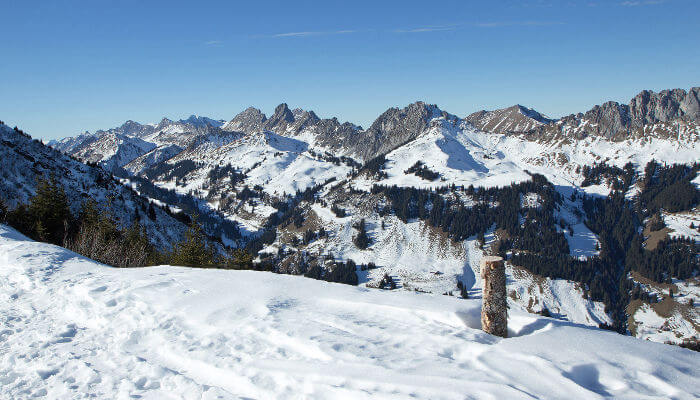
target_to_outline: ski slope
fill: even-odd
[[[0,224],[0,384],[0,398],[19,399],[37,397],[56,399],[83,397],[161,399],[165,398],[226,399],[245,398],[268,399],[302,398],[443,399],[619,398],[626,399],[667,398],[688,399],[700,397],[700,359],[695,352],[511,310],[509,340],[493,337],[478,330],[480,301],[408,292],[393,293],[311,280],[306,278],[248,271],[207,270],[165,266],[135,269],[115,269],[104,266],[55,246],[31,241],[9,228]]]

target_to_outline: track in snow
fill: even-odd
[[[390,293],[261,272],[206,270],[166,266],[126,270],[106,267],[54,246],[30,241],[10,229],[0,225],[0,381],[0,398],[72,398],[83,395],[111,398],[417,398],[444,399],[485,398],[691,398],[700,395],[700,362],[695,352],[513,311],[510,317],[513,339],[499,339],[478,331],[479,301],[412,293]]]

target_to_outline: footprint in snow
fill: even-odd
[[[90,292],[95,294],[103,292],[107,290],[107,286],[102,286],[95,288],[90,291]]]
[[[53,368],[55,369],[42,370],[38,370],[36,371],[42,380],[45,380],[58,373],[58,369]]]
[[[56,343],[64,343],[72,341],[75,336],[76,336],[77,332],[77,328],[75,324],[71,324],[67,326],[66,330],[59,334],[58,336],[58,340],[56,340]]]

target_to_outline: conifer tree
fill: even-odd
[[[365,225],[365,221],[366,220],[362,219],[356,227],[358,229],[358,233],[353,240],[354,244],[360,249],[364,250],[369,246],[370,240],[367,234]]]
[[[0,196],[0,223],[5,222],[6,218],[7,217],[8,209],[4,202],[2,198]]]
[[[38,240],[45,241],[56,244],[62,244],[68,225],[71,219],[71,214],[68,205],[68,201],[63,186],[58,183],[52,174],[49,180],[43,179],[39,179],[35,196],[30,199],[30,203],[28,209],[29,213],[34,221],[34,235]]]
[[[6,218],[6,222],[11,226],[27,236],[34,236],[34,222],[25,204],[20,204],[13,210],[7,212]]]
[[[204,267],[213,266],[215,259],[213,249],[207,246],[204,233],[195,216],[192,221],[182,241],[176,245],[171,256],[170,263],[174,265],[190,266],[195,267]]]
[[[226,267],[229,268],[239,270],[249,269],[253,269],[253,258],[251,254],[247,251],[243,249],[234,249],[226,260]]]
[[[149,219],[150,219],[153,221],[155,221],[157,217],[156,218],[156,213],[152,202],[149,202],[148,215]]]

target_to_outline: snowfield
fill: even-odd
[[[511,339],[500,339],[479,331],[480,301],[417,293],[383,291],[322,282],[300,277],[248,271],[207,270],[165,266],[135,269],[113,269],[55,246],[31,241],[10,228],[0,224],[0,398],[17,399],[39,397],[55,399],[85,397],[162,399],[167,398],[248,398],[265,399],[288,398],[484,399],[579,398],[665,398],[690,399],[700,397],[700,358],[697,353],[677,347],[648,342],[566,322],[511,310],[509,320]]]

